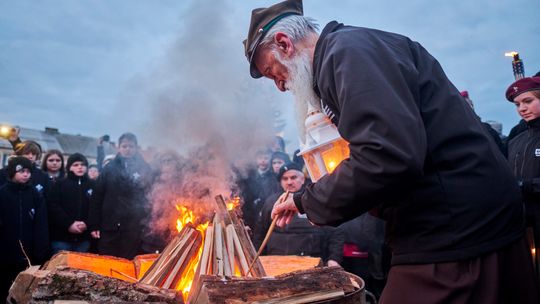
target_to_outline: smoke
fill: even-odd
[[[157,182],[149,197],[153,206],[154,223],[149,226],[162,228],[170,225],[170,216],[177,216],[171,206],[180,201],[194,208],[204,207],[218,194],[229,196],[235,179],[247,172],[248,165],[253,161],[256,150],[265,147],[275,134],[273,127],[273,114],[276,109],[276,93],[268,87],[249,78],[249,67],[243,54],[242,37],[232,36],[230,28],[234,22],[226,12],[232,9],[225,1],[217,1],[210,5],[200,5],[195,0],[188,14],[180,18],[185,26],[162,60],[158,60],[156,67],[133,79],[118,109],[123,115],[122,121],[133,126],[142,143],[158,150],[171,149],[183,154],[181,178]],[[146,113],[142,117],[133,113]]]

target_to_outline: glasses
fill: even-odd
[[[59,159],[52,159],[50,158],[46,161],[51,162],[61,162],[61,160]]]

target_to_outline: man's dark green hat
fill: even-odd
[[[245,54],[250,64],[250,73],[253,78],[258,78],[263,77],[261,73],[256,67],[253,62],[255,52],[258,46],[268,32],[278,21],[287,16],[294,15],[303,15],[302,0],[287,0],[282,2],[281,2],[267,8],[258,8],[253,10],[252,12],[248,35],[247,39],[243,41],[245,49]]]

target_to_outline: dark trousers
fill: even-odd
[[[488,303],[493,304],[512,303],[540,303],[540,294],[538,282],[533,269],[530,252],[524,237],[518,241],[499,250],[476,258],[454,262],[414,265],[396,265],[391,268],[386,286],[383,292],[380,303],[385,304],[399,303],[403,304],[412,303],[418,304],[455,303]]]

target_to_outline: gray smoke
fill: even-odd
[[[129,123],[140,138],[140,142],[160,150],[172,149],[181,153],[184,158],[183,178],[156,184],[150,197],[155,209],[161,206],[167,210],[153,210],[158,214],[173,214],[169,210],[173,199],[188,201],[197,205],[206,203],[218,194],[229,195],[233,180],[239,176],[233,176],[232,165],[237,169],[236,174],[245,174],[247,165],[254,160],[256,150],[266,146],[275,134],[273,127],[273,113],[278,105],[275,89],[270,88],[271,82],[258,83],[250,78],[248,64],[243,54],[242,37],[230,36],[230,29],[235,21],[226,12],[231,9],[226,2],[216,1],[211,5],[199,5],[195,0],[188,16],[182,16],[185,27],[164,57],[148,73],[133,79],[118,110],[130,119]],[[153,217],[164,222],[155,224],[156,228],[170,225],[170,219],[162,217]],[[144,115],[135,115],[135,111]]]

